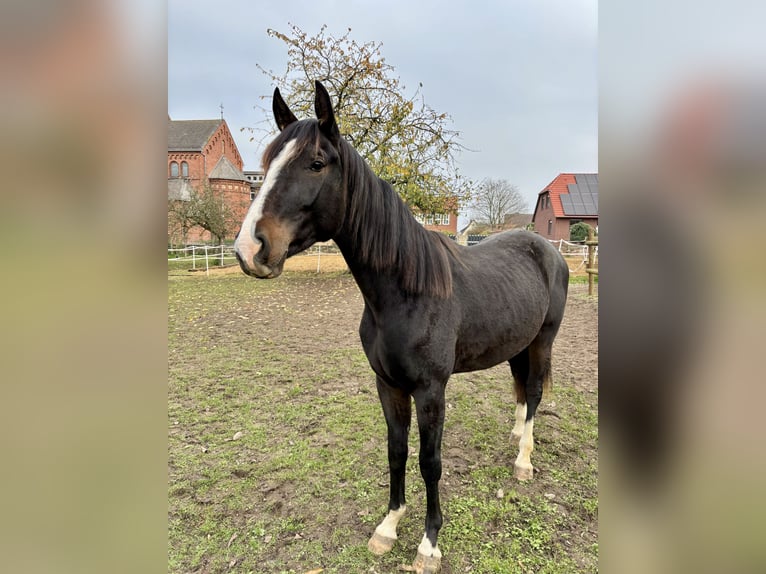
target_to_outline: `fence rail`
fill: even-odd
[[[236,260],[233,245],[190,245],[179,248],[168,248],[168,265],[172,266],[180,264],[191,263],[191,270],[205,270],[208,275],[210,267],[222,267],[235,264]],[[574,243],[563,240],[547,240],[557,247],[560,252],[567,256],[582,257],[582,263],[575,269],[570,269],[571,273],[577,271],[585,265],[589,278],[589,284],[592,284],[593,276],[598,274],[597,264],[598,252],[598,239],[590,235],[585,243]],[[340,252],[336,244],[332,241],[324,243],[317,243],[302,253],[304,255],[317,255],[317,272],[319,272],[320,259],[323,254],[336,254]],[[488,236],[472,235],[469,239],[469,245],[478,243]]]
[[[588,274],[588,290],[589,296],[593,296],[594,286],[594,276],[598,276],[598,269],[596,261],[596,257],[598,252],[598,239],[595,235],[594,228],[588,225],[588,235],[585,244],[587,247],[587,264],[586,271]]]
[[[585,271],[588,275],[589,295],[593,294],[594,275],[598,274],[597,264],[598,252],[598,240],[592,233],[591,227],[588,238],[584,243],[573,243],[562,239],[558,240],[547,240],[558,247],[559,252],[568,257],[581,257],[581,263],[574,269],[570,269],[570,273],[576,272],[584,267]]]
[[[177,263],[186,263],[191,262],[191,270],[204,269],[208,274],[210,267],[221,267],[225,266],[227,261],[231,264],[235,263],[236,259],[233,246],[221,245],[216,246],[202,245],[191,245],[181,248],[168,248],[168,262],[169,266]]]
[[[210,268],[231,266],[237,262],[233,245],[189,245],[181,248],[167,248],[169,268],[179,266],[192,271],[197,270],[204,270],[208,275]],[[300,254],[307,256],[317,255],[317,272],[320,272],[320,261],[322,255],[335,254],[341,253],[334,242],[316,243]]]

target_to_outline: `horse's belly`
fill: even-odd
[[[536,338],[544,319],[544,312],[536,311],[520,317],[513,317],[514,321],[508,321],[492,326],[490,321],[483,322],[483,326],[474,324],[469,327],[464,325],[456,342],[454,372],[466,372],[486,369],[507,361],[525,349]]]
[[[504,345],[487,348],[482,351],[466,352],[464,351],[462,355],[456,357],[454,372],[467,372],[487,369],[507,361],[514,356],[523,350],[527,346],[509,345]]]

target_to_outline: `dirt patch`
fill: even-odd
[[[418,433],[411,433],[407,476],[408,516],[401,525],[399,545],[385,558],[372,557],[366,550],[367,538],[385,512],[388,478],[385,431],[372,373],[361,350],[357,331],[364,300],[339,255],[321,255],[320,264],[327,273],[315,274],[317,256],[300,256],[290,259],[284,276],[274,281],[257,281],[243,276],[237,267],[211,271],[211,277],[195,274],[171,280],[169,329],[170,511],[170,572],[304,572],[321,567],[330,572],[389,572],[411,561],[422,534],[424,490],[417,463]],[[521,484],[511,478],[517,448],[509,444],[514,404],[509,366],[453,376],[448,387],[448,406],[443,449],[442,497],[446,523],[439,541],[445,553],[443,573],[498,571],[597,572],[597,299],[588,298],[586,285],[572,285],[562,327],[553,349],[553,392],[543,400],[535,426],[536,447],[531,459],[537,470],[534,482]]]

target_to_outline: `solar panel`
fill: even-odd
[[[561,203],[565,214],[570,216],[583,215],[598,216],[598,179],[597,174],[577,174],[575,177],[575,183],[567,185],[568,193],[560,195]]]

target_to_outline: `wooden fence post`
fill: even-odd
[[[588,235],[585,244],[588,250],[587,255],[587,262],[586,271],[588,275],[588,292],[589,296],[593,296],[594,284],[594,275],[598,275],[598,269],[595,265],[595,261],[596,249],[598,245],[598,240],[595,236],[595,232],[592,226],[588,225]]]

